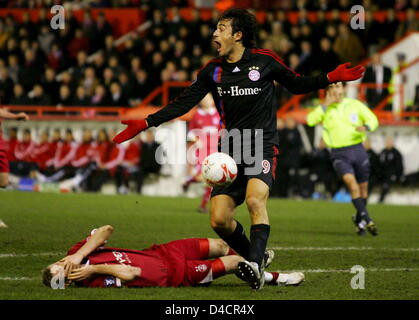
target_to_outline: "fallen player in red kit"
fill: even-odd
[[[91,236],[76,244],[68,251],[68,255],[62,259],[48,266],[43,272],[42,280],[46,286],[53,287],[53,282],[57,280],[58,274],[65,278],[61,281],[67,286],[73,282],[79,287],[167,287],[196,286],[202,284],[208,284],[218,277],[237,271],[238,263],[245,260],[228,247],[224,241],[220,239],[197,238],[178,240],[164,244],[156,245],[144,250],[136,250],[106,247],[103,246],[114,231],[112,226],[106,225],[92,231]],[[298,272],[292,273],[265,272],[266,284],[277,285],[297,285],[304,280],[304,275]],[[273,260],[273,251],[270,259]]]

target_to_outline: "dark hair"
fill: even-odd
[[[331,83],[324,88],[325,92],[326,92],[334,87],[334,85],[338,83],[342,83],[342,85],[345,89],[346,84],[347,83],[343,81],[339,81],[337,82]]]
[[[232,34],[240,31],[243,35],[241,39],[244,47],[254,47],[256,42],[256,27],[257,25],[255,16],[246,10],[239,8],[233,8],[226,11],[220,16],[219,21],[226,20],[231,20]]]
[[[51,281],[53,276],[51,272],[50,267],[46,267],[42,272],[42,282],[45,286],[50,287],[51,285]]]

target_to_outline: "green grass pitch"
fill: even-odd
[[[230,299],[234,300],[251,299],[273,300],[288,299],[419,299],[419,207],[407,206],[370,205],[369,210],[379,229],[379,236],[357,237],[350,219],[354,211],[352,204],[339,204],[327,202],[299,201],[270,199],[268,204],[271,226],[271,234],[268,246],[276,249],[276,258],[269,270],[305,270],[306,281],[298,287],[265,287],[261,292],[253,292],[232,274],[215,281],[207,288],[131,288],[113,289],[69,288],[62,290],[53,290],[43,286],[41,282],[41,270],[47,265],[59,259],[72,244],[80,240],[94,228],[106,224],[114,225],[115,232],[107,245],[136,249],[142,249],[154,243],[161,243],[188,237],[217,237],[210,227],[208,215],[195,213],[199,199],[173,198],[157,198],[134,196],[110,196],[91,194],[52,194],[13,192],[0,192],[0,218],[8,224],[9,228],[0,228],[0,300],[15,299],[141,299]],[[352,290],[350,283],[353,276],[349,271],[354,264],[365,267],[365,289]],[[249,231],[249,219],[245,206],[240,206],[236,217]]]

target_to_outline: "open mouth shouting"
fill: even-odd
[[[218,53],[219,54],[221,55],[222,47],[222,46],[221,42],[217,40],[213,40],[214,43]]]

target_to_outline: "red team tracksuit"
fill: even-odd
[[[2,139],[1,124],[1,120],[0,122],[0,173],[8,173],[9,171],[8,156],[8,152],[7,152],[10,147],[5,140]]]
[[[198,108],[197,111],[189,123],[189,131],[188,136],[195,140],[197,137],[202,145],[203,146],[196,150],[197,163],[196,168],[196,176],[201,173],[202,163],[206,156],[217,151],[218,147],[218,132],[220,124],[220,117],[216,108],[210,108],[209,110],[205,110]],[[209,200],[211,192],[211,187],[206,187],[203,196],[200,207],[205,208],[207,203]],[[196,177],[194,177],[189,181],[196,181]]]
[[[55,152],[57,147],[57,143],[55,142],[42,142],[44,143],[39,143],[35,145],[34,151],[34,155],[35,161],[37,164],[39,170],[43,171],[53,164],[53,160],[55,155]]]
[[[77,143],[73,141],[71,142],[64,141],[60,141],[57,146],[57,149],[55,154],[54,165],[55,168],[58,169],[62,168],[66,166],[69,166],[71,162],[74,158],[77,150]]]
[[[22,141],[18,141],[16,144],[14,151],[14,154],[17,160],[17,161],[21,161],[30,163],[31,162],[35,162],[34,153],[33,154],[35,147],[35,143],[31,141],[26,142]]]
[[[218,133],[220,122],[220,117],[216,108],[212,108],[207,111],[201,109],[197,109],[197,111],[189,123],[189,133],[188,135],[194,138],[198,138],[203,143],[203,147],[198,150],[197,155],[198,164],[200,167],[205,157],[212,153],[217,152],[218,140]],[[193,133],[198,129],[200,130],[200,134]]]
[[[86,166],[91,162],[92,162],[95,155],[97,146],[95,142],[81,142],[77,147],[74,157],[71,161],[71,165],[75,168],[82,168]]]
[[[122,285],[126,287],[166,287],[193,286],[202,283],[207,283],[226,273],[223,262],[219,259],[211,260],[206,260],[209,252],[209,243],[208,239],[201,239],[195,238],[173,241],[166,244],[154,245],[144,250],[134,250],[118,248],[100,247],[90,254],[83,262],[90,265],[101,264],[123,264],[141,268],[141,276]],[[78,283],[79,285],[87,287],[122,287],[121,281],[117,278],[109,275],[95,275]],[[73,254],[86,243],[89,237],[84,240],[74,245],[67,253],[69,255]]]
[[[123,162],[125,154],[125,148],[121,145],[115,143],[111,143],[110,146],[110,151],[106,160],[107,161],[105,161],[101,163],[104,167],[105,168],[109,170],[112,177],[115,173],[117,166],[121,164]]]

